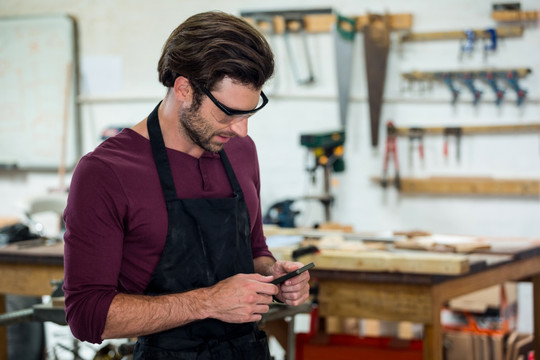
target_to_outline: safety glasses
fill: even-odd
[[[222,123],[227,123],[236,120],[247,118],[254,114],[264,107],[269,101],[266,95],[261,91],[260,97],[258,105],[254,109],[250,110],[241,110],[233,109],[223,104],[212,95],[205,85],[195,83],[212,102],[226,115],[223,119],[219,119],[215,116],[218,121]]]

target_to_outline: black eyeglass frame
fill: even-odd
[[[203,92],[204,94],[208,96],[213,103],[222,111],[229,116],[254,114],[260,110],[265,106],[266,106],[269,100],[262,90],[260,94],[263,101],[263,103],[258,107],[254,109],[250,110],[239,110],[230,108],[223,104],[213,96],[209,90],[207,89],[205,85],[195,83]]]

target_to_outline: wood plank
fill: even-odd
[[[313,261],[318,269],[366,271],[383,272],[393,272],[455,275],[465,273],[469,271],[469,263],[468,259],[465,255],[457,254],[446,254],[406,251],[400,252],[378,251],[351,251],[329,250],[322,250],[318,253],[304,256],[298,260],[305,263]]]
[[[320,306],[320,315],[324,317],[329,316],[365,318],[376,318],[380,320],[399,321],[408,321],[428,324],[432,322],[432,304],[429,286],[413,285],[366,283],[346,281],[328,281],[320,279],[319,284],[319,292],[318,299]]]
[[[491,15],[492,19],[502,22],[508,22],[529,21],[536,21],[539,17],[540,11],[526,11],[504,10],[495,10],[497,11],[492,11]]]

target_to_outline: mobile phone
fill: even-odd
[[[271,283],[277,285],[282,283],[287,280],[300,274],[307,270],[308,270],[314,267],[316,265],[312,262],[300,268],[286,274],[278,278],[273,280]]]

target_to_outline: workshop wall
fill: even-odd
[[[392,33],[378,150],[370,145],[369,115],[362,35],[355,38],[351,92],[345,149],[346,171],[335,175],[332,191],[336,199],[332,214],[333,220],[352,225],[356,231],[412,230],[417,229],[440,233],[506,236],[540,236],[540,199],[536,197],[402,196],[392,187],[383,189],[370,179],[382,174],[385,139],[384,123],[391,118],[397,126],[457,126],[538,123],[540,119],[540,54],[538,47],[540,36],[538,23],[527,23],[522,37],[502,40],[496,53],[484,60],[480,44],[470,58],[458,60],[460,41],[451,40],[398,44],[398,33]],[[155,1],[61,1],[5,0],[0,3],[0,16],[51,14],[68,14],[76,17],[79,33],[81,84],[80,104],[83,152],[88,152],[100,143],[102,130],[111,126],[131,126],[145,117],[165,93],[157,78],[156,66],[162,46],[171,31],[188,16],[198,12],[215,9],[238,14],[242,11],[332,7],[345,15],[361,15],[367,12],[412,13],[414,32],[489,28],[497,25],[490,15],[492,1],[482,0],[427,1],[422,0],[400,1],[335,0],[331,2],[315,0],[296,2],[277,0],[267,3],[243,0]],[[263,211],[275,202],[288,198],[298,199],[306,195],[318,195],[322,190],[322,174],[317,174],[315,186],[306,170],[307,150],[299,145],[300,133],[339,129],[339,119],[334,47],[331,33],[307,35],[307,39],[315,76],[314,84],[307,86],[297,85],[289,62],[283,36],[268,37],[277,58],[277,74],[265,90],[271,99],[268,107],[249,122],[250,132],[258,146],[262,178],[262,199]],[[471,135],[461,139],[461,160],[457,163],[454,143],[450,141],[450,154],[446,160],[443,155],[443,136],[425,137],[425,160],[422,166],[415,152],[410,162],[407,138],[397,140],[402,176],[466,176],[540,179],[540,134]],[[495,106],[490,88],[482,85],[485,97],[477,107],[472,106],[470,94],[463,87],[460,101],[453,108],[450,104],[450,93],[443,84],[434,83],[432,88],[422,92],[406,90],[407,86],[401,79],[401,73],[416,70],[424,71],[474,69],[485,67],[529,67],[533,72],[519,83],[529,92],[527,102],[521,108],[514,104],[515,94],[508,88],[506,101],[499,107]],[[0,215],[18,215],[21,211],[19,205],[28,197],[41,194],[58,185],[57,173],[1,171],[0,176]],[[303,212],[297,219],[298,225],[311,225],[324,220],[322,206],[314,201],[298,201],[295,206]],[[521,1],[523,9],[538,10],[538,2],[534,0]]]

